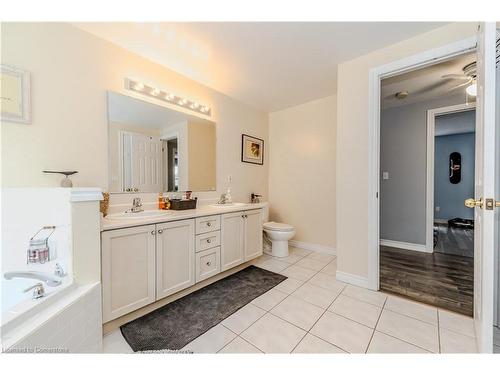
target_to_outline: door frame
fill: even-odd
[[[468,103],[431,109],[427,111],[427,139],[426,146],[427,150],[426,165],[426,219],[426,248],[427,252],[432,253],[434,248],[433,243],[434,205],[434,185],[435,141],[435,120],[436,116],[470,111],[475,110],[476,106],[475,102],[471,103]]]
[[[473,36],[441,47],[425,51],[421,53],[373,68],[369,71],[369,105],[368,138],[369,149],[367,162],[369,166],[368,189],[368,288],[379,291],[379,275],[380,271],[379,250],[380,234],[379,230],[380,212],[379,197],[380,175],[380,134],[381,80],[448,60],[460,55],[476,51],[477,37]]]

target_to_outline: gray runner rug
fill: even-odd
[[[127,342],[135,352],[139,351],[160,350],[164,349],[175,350],[181,349],[190,342],[213,327],[260,295],[271,289],[286,279],[287,277],[252,265],[242,270],[155,310],[120,327],[122,334]]]

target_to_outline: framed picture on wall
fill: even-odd
[[[1,67],[0,79],[1,91],[1,120],[11,122],[23,123],[27,124],[31,123],[30,83],[30,73],[26,71],[2,64]]]
[[[244,134],[242,134],[242,140],[241,161],[243,162],[255,164],[263,165],[264,147],[264,140]]]

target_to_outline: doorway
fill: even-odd
[[[463,204],[464,200],[474,195],[474,164],[475,98],[470,87],[475,84],[475,53],[464,53],[444,61],[381,80],[380,145],[380,215],[379,219],[380,255],[380,290],[457,312],[469,316],[473,315],[473,278],[474,274],[473,209],[467,209]]]

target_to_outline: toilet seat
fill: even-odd
[[[263,224],[263,228],[269,230],[283,232],[290,232],[294,230],[293,226],[287,224],[274,222],[268,222]]]

